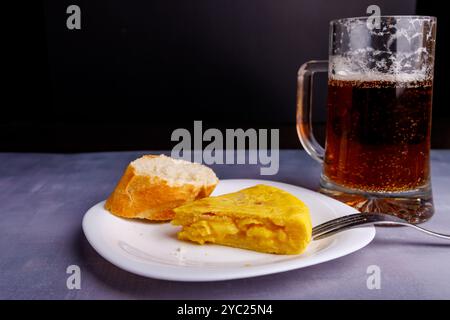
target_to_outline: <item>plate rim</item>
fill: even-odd
[[[211,274],[205,273],[200,277],[195,273],[191,274],[185,273],[181,276],[174,272],[152,272],[151,267],[145,272],[136,266],[136,262],[130,262],[128,259],[118,258],[114,251],[109,252],[105,250],[98,244],[103,242],[99,236],[95,236],[95,230],[91,230],[92,226],[89,223],[89,219],[92,219],[92,215],[97,214],[97,207],[103,206],[105,199],[90,207],[83,216],[82,223],[83,232],[87,240],[94,250],[102,257],[110,263],[121,269],[144,277],[163,280],[187,282],[208,282],[250,278],[290,271],[305,268],[341,258],[360,250],[372,242],[376,234],[376,228],[373,226],[349,230],[345,232],[334,236],[334,242],[339,240],[339,238],[346,234],[364,231],[366,238],[362,241],[355,244],[347,245],[344,251],[330,252],[324,256],[319,256],[303,265],[298,266],[298,260],[293,259],[279,263],[274,267],[268,269],[267,265],[252,266],[251,268],[241,268],[232,272],[226,272],[219,275],[215,273]],[[349,212],[358,212],[357,210],[345,204],[327,196],[306,188],[292,184],[272,180],[254,179],[221,179],[220,182],[235,183],[258,183],[275,184],[281,187],[285,186],[299,188],[317,195],[325,197],[341,206],[348,207]],[[175,270],[183,269],[183,266],[170,266],[159,264],[163,269],[168,271],[171,268]],[[335,212],[340,216],[345,214]],[[123,218],[113,216],[118,219]],[[154,265],[159,265],[155,261]]]

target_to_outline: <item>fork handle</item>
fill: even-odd
[[[431,236],[432,236],[443,239],[450,240],[450,235],[442,234],[443,233],[434,232],[429,230],[412,224],[399,222],[387,221],[389,222],[375,222],[372,224],[377,225],[387,225],[385,224],[392,225],[400,225],[410,227],[427,234]]]
[[[415,225],[410,224],[406,222],[396,221],[367,221],[362,223],[358,221],[355,222],[321,233],[317,235],[313,236],[313,240],[319,240],[328,237],[346,230],[356,228],[377,225],[382,225],[405,226],[410,227],[427,234],[435,237],[443,239],[450,240],[450,235],[434,232]]]

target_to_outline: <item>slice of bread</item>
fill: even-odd
[[[146,155],[130,163],[115,189],[106,202],[105,208],[115,215],[128,218],[142,218],[152,220],[171,220],[174,216],[173,209],[190,201],[209,196],[219,181],[214,172],[209,168],[200,164],[172,158],[162,155],[158,156]]]

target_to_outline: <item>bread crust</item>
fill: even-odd
[[[115,189],[105,203],[105,208],[117,216],[128,218],[139,218],[153,220],[170,220],[174,218],[175,214],[173,209],[187,202],[206,197],[212,193],[217,183],[210,185],[202,186],[198,186],[191,184],[185,184],[178,186],[170,186],[167,181],[156,176],[149,176],[137,175],[133,166],[129,164],[124,174],[118,183]],[[148,157],[156,157],[154,156],[145,156]]]

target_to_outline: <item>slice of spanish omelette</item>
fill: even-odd
[[[214,197],[205,198],[188,203],[175,209],[175,217],[172,223],[183,227],[178,234],[178,239],[187,240],[201,244],[212,243],[269,253],[282,254],[298,254],[303,252],[311,240],[312,226],[308,208],[303,202],[289,193],[278,188],[261,184],[232,193]]]

